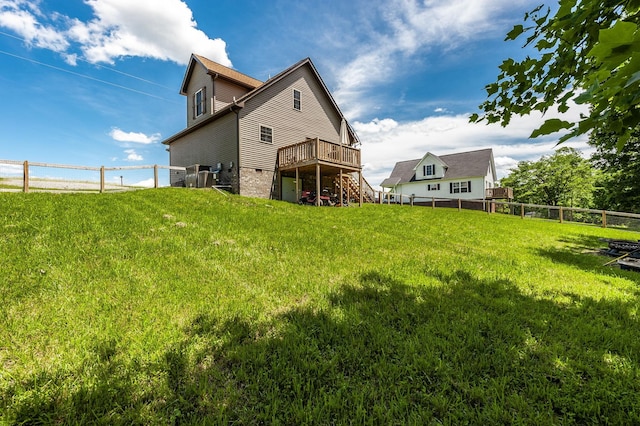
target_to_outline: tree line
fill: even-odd
[[[590,158],[584,158],[579,150],[569,147],[561,147],[552,155],[544,156],[537,161],[520,161],[509,175],[501,179],[501,186],[514,188],[514,202],[558,206],[603,209],[607,210],[640,213],[640,129],[637,129],[625,144],[625,150],[619,151],[616,147],[619,138],[614,133],[605,131],[593,131],[588,142],[596,149]]]

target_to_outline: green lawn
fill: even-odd
[[[640,239],[638,233],[475,212],[402,206],[366,205],[362,208],[319,208],[223,195],[208,190],[163,189],[111,194],[0,194],[0,424],[96,423],[101,424],[486,424],[640,424],[640,373],[639,274],[602,265],[610,259],[591,253],[603,245],[599,237]]]

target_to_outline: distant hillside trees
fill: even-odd
[[[636,127],[633,131],[623,150],[617,150],[618,138],[616,133],[606,130],[594,132],[590,135],[590,144],[596,148],[596,152],[592,156],[593,165],[602,172],[594,196],[594,201],[598,208],[635,213],[640,213],[640,128]]]
[[[595,185],[599,174],[590,161],[582,157],[580,152],[573,148],[564,147],[559,149],[552,155],[543,157],[537,161],[523,161],[506,177],[501,180],[501,186],[506,187],[512,187],[514,191],[514,201],[520,203],[587,208],[592,207]]]

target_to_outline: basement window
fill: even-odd
[[[273,143],[273,128],[261,125],[260,126],[260,141],[262,142],[269,143]]]

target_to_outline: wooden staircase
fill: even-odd
[[[344,193],[343,196],[347,202],[359,202],[360,196],[360,187],[357,176],[350,174],[345,174],[342,176],[343,180],[342,184]],[[375,203],[375,192],[368,182],[363,177],[363,185],[362,192],[363,202]],[[340,182],[340,178],[336,177],[334,181],[336,191],[339,195]]]

